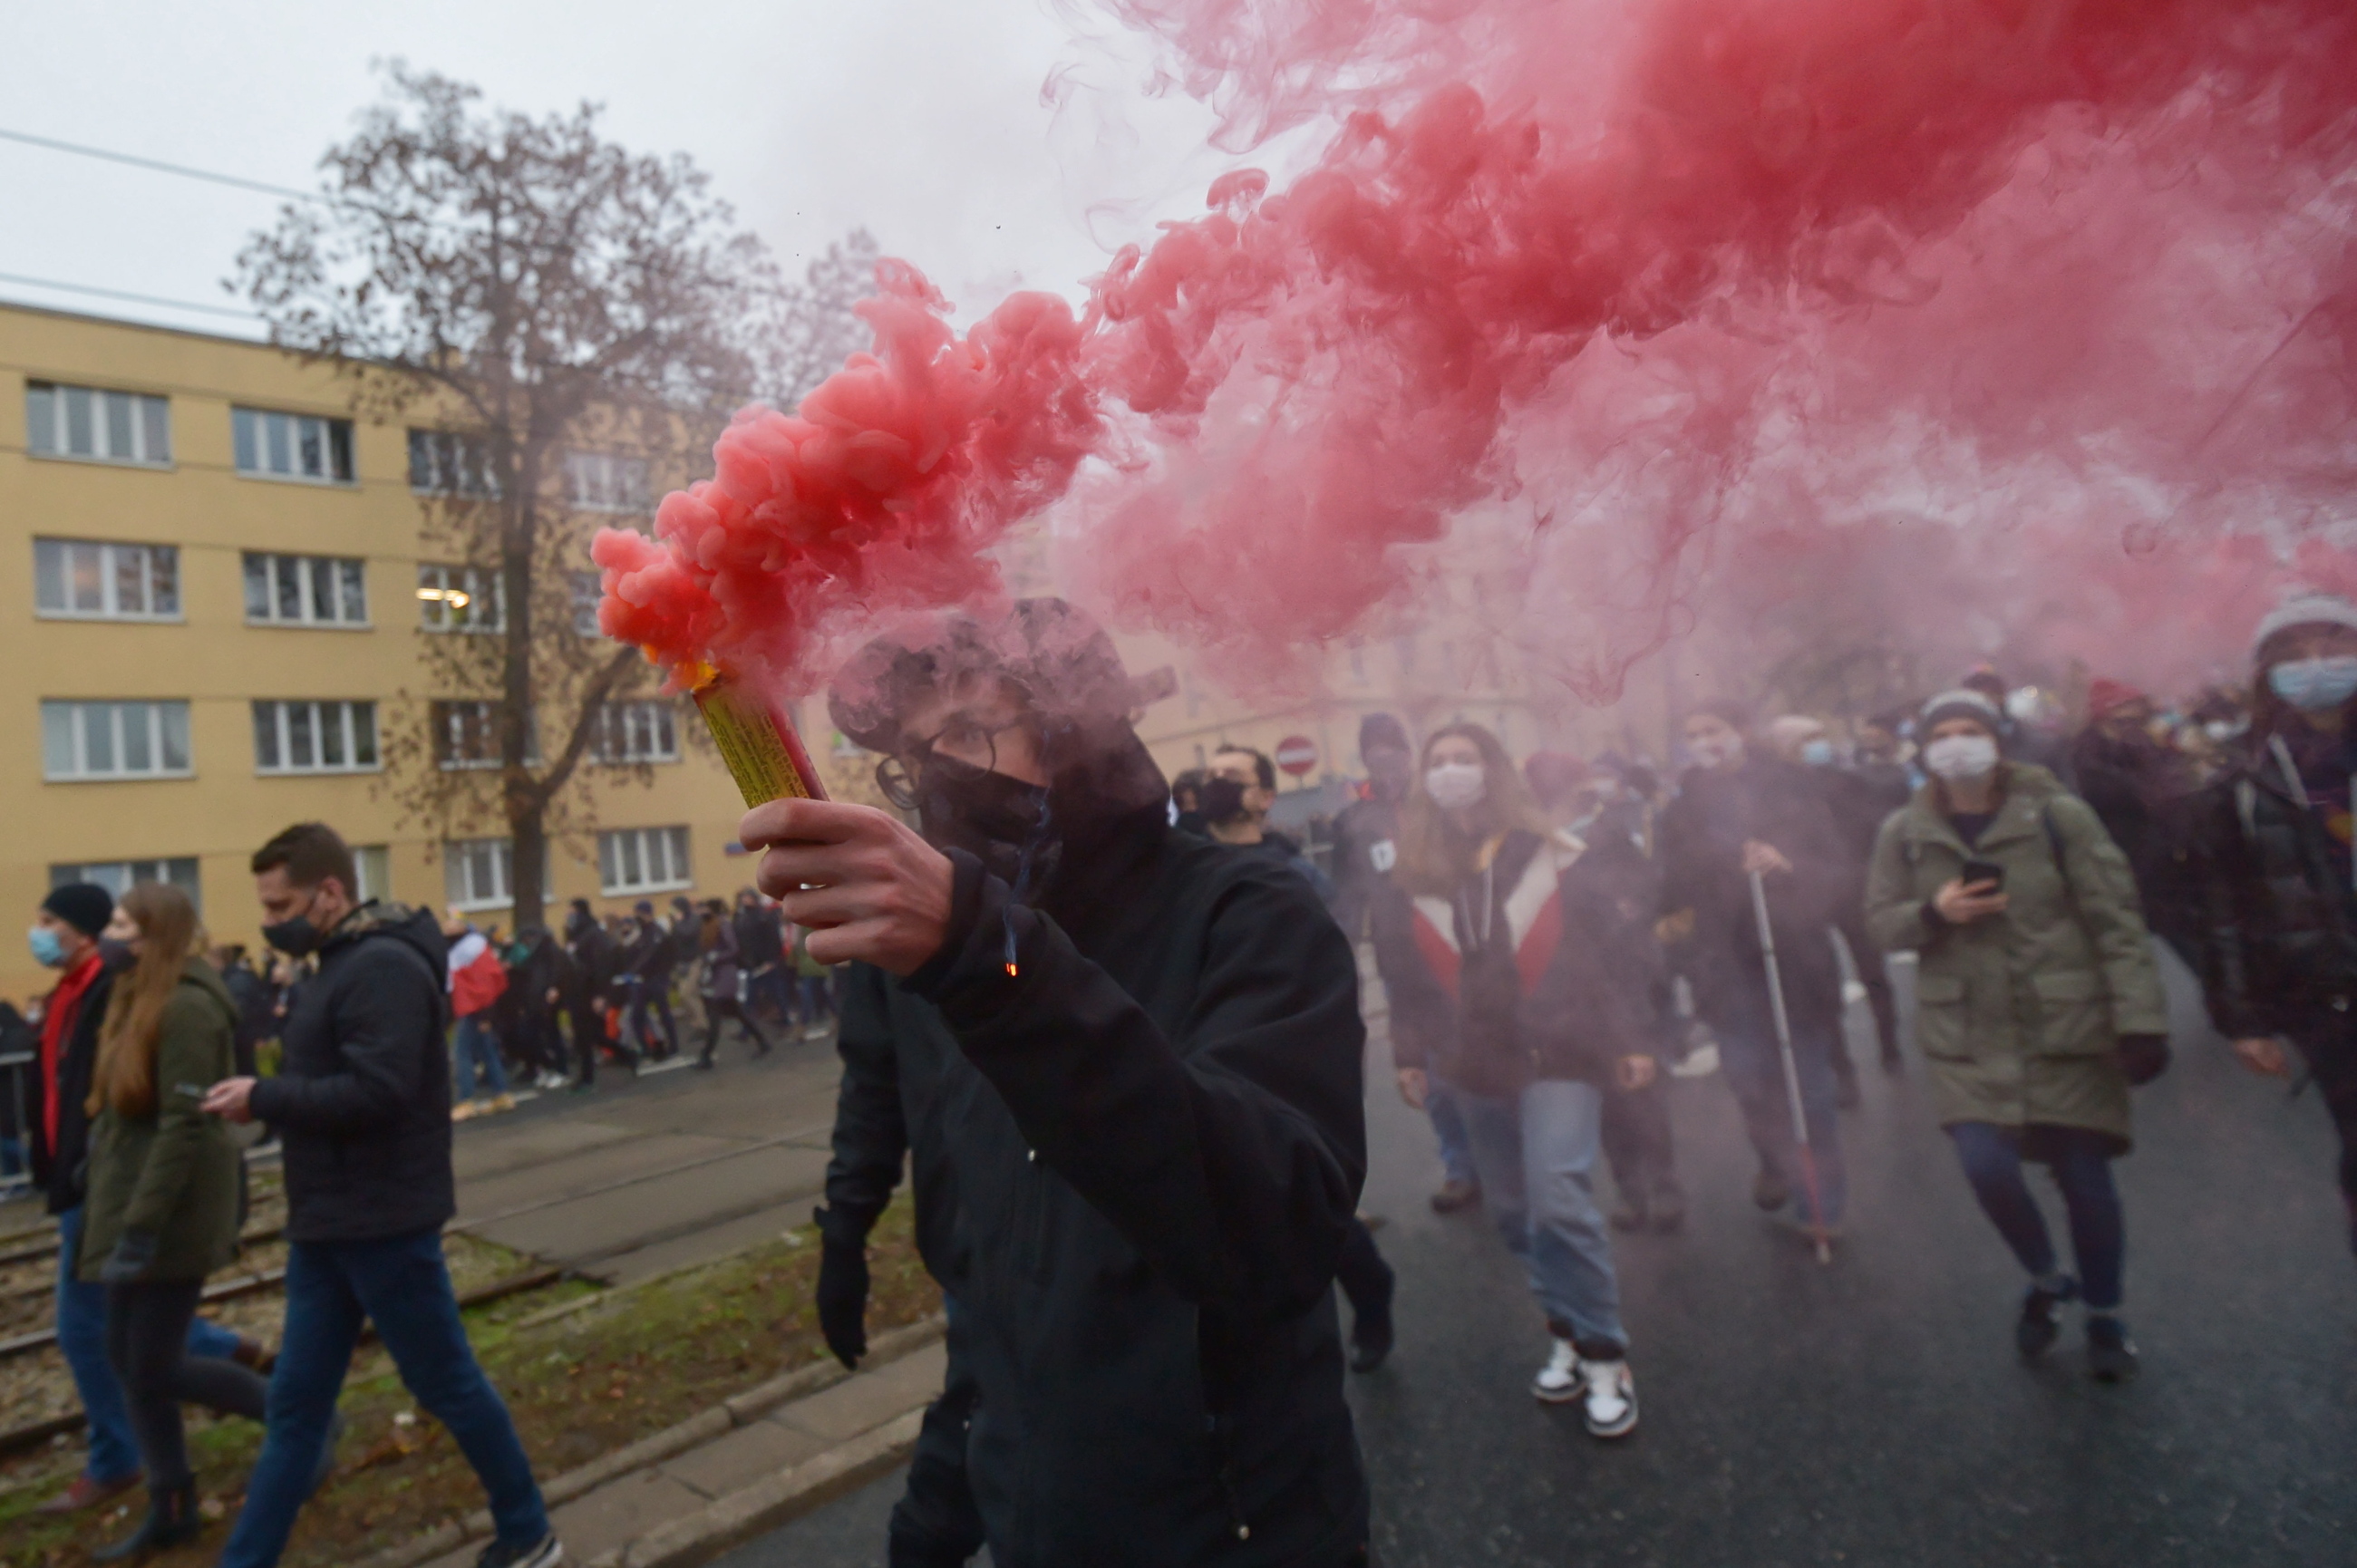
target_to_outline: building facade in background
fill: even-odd
[[[38,309],[0,305],[0,666],[11,672],[1,703],[22,738],[0,769],[0,902],[25,914],[59,881],[170,880],[195,894],[216,940],[256,942],[248,855],[273,832],[296,820],[328,821],[359,848],[364,893],[433,907],[454,903],[485,924],[504,923],[511,897],[508,849],[495,822],[404,820],[388,769],[497,766],[496,704],[471,692],[436,690],[427,639],[496,634],[503,613],[497,581],[428,547],[427,503],[468,492],[470,443],[414,412],[398,424],[354,418],[348,382],[263,344]],[[731,854],[742,802],[685,703],[651,696],[610,707],[587,765],[593,822],[559,834],[549,891],[610,908],[657,895],[721,896],[749,881],[750,864]],[[566,506],[608,524],[649,517],[656,487],[640,455],[585,450],[566,456]],[[48,983],[22,950],[0,959],[0,993],[21,999]],[[584,556],[580,633],[594,636],[594,574]]]

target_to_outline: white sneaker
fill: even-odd
[[[1639,1412],[1631,1374],[1624,1359],[1609,1361],[1583,1361],[1577,1366],[1585,1386],[1584,1421],[1589,1434],[1601,1438],[1617,1438],[1630,1434],[1638,1424]]]
[[[1709,1076],[1719,1071],[1721,1064],[1721,1050],[1716,1042],[1708,1042],[1695,1047],[1684,1061],[1671,1067],[1669,1070],[1672,1077],[1681,1079],[1694,1079]]]
[[[1532,1386],[1533,1396],[1544,1402],[1554,1403],[1566,1402],[1579,1396],[1584,1386],[1580,1372],[1580,1364],[1575,1348],[1569,1341],[1558,1338],[1554,1340],[1549,1360],[1534,1378]]]

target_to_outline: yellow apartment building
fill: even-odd
[[[301,819],[331,822],[360,850],[364,892],[425,906],[460,905],[486,923],[504,923],[510,905],[504,841],[482,822],[430,823],[405,817],[387,773],[393,733],[427,702],[450,736],[436,767],[478,764],[467,737],[493,733],[468,693],[432,691],[427,639],[462,635],[487,614],[472,577],[426,547],[426,498],[461,447],[438,432],[353,417],[349,383],[261,343],[36,308],[0,305],[0,659],[16,744],[0,768],[0,904],[29,920],[46,889],[63,880],[169,879],[196,894],[215,939],[258,945],[246,857],[274,832]],[[723,768],[688,732],[698,721],[685,705],[654,699],[613,713],[589,788],[596,820],[559,837],[549,891],[612,909],[646,897],[723,895],[749,880],[749,865],[731,854],[741,800]],[[612,522],[647,515],[653,492],[643,456],[578,451],[565,460],[568,508]],[[0,956],[0,993],[20,1000],[48,983],[19,942]]]

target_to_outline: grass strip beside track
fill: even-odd
[[[505,1396],[538,1475],[550,1477],[669,1427],[771,1378],[824,1358],[813,1298],[820,1246],[807,1228],[710,1264],[626,1293],[613,1306],[523,1326],[567,1291],[589,1290],[576,1282],[503,1300],[466,1314],[470,1337],[492,1380]],[[482,1507],[482,1493],[448,1434],[415,1407],[381,1349],[359,1356],[340,1405],[350,1423],[336,1475],[303,1513],[284,1562],[291,1568],[349,1564]],[[8,1568],[82,1568],[91,1549],[128,1532],[135,1516],[113,1509],[56,1521],[30,1510],[70,1477],[66,1468],[46,1485],[0,1495],[0,1563]],[[871,1240],[871,1335],[939,1312],[941,1296],[917,1257],[906,1197],[887,1213]],[[203,1495],[232,1516],[262,1434],[256,1425],[235,1419],[209,1423],[191,1412],[191,1449]],[[216,1520],[192,1546],[147,1559],[161,1565],[210,1564],[227,1536],[227,1523]]]

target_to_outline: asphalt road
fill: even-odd
[[[2245,1079],[2217,1049],[2194,1048],[2139,1097],[2140,1148],[2119,1166],[2130,1231],[2127,1316],[2145,1358],[2141,1380],[2110,1388],[2085,1378],[2075,1323],[2047,1363],[2025,1369],[2010,1348],[2018,1272],[1975,1208],[1928,1112],[1920,1061],[1894,1082],[1867,1069],[1867,1104],[1844,1120],[1854,1190],[1849,1240],[1828,1269],[1747,1203],[1752,1161],[1724,1086],[1716,1077],[1677,1084],[1674,1111],[1694,1214],[1684,1235],[1623,1240],[1619,1251],[1644,1422],[1634,1437],[1610,1447],[1586,1437],[1573,1411],[1538,1406],[1525,1392],[1546,1340],[1517,1271],[1477,1219],[1434,1217],[1422,1201],[1435,1176],[1427,1131],[1387,1092],[1371,1093],[1370,1210],[1391,1219],[1378,1239],[1401,1274],[1399,1348],[1389,1367],[1352,1384],[1385,1568],[1858,1564],[1998,1565],[2330,1564],[2357,1562],[2356,1273],[2331,1174],[2332,1141],[2319,1104]],[[726,1568],[858,1568],[878,1564],[896,1476],[737,1552]]]

